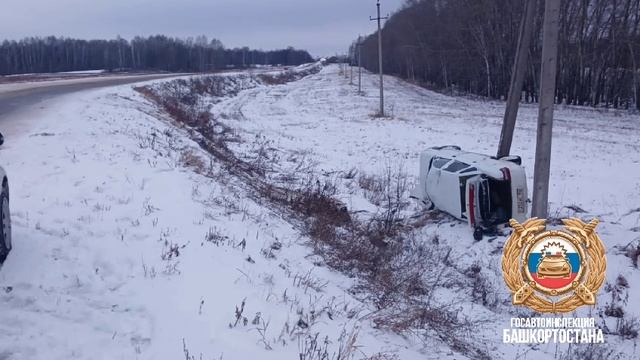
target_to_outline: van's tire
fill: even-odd
[[[3,264],[12,248],[11,237],[11,221],[9,207],[9,190],[8,185],[5,180],[2,186],[2,190],[0,194],[0,264]]]
[[[479,241],[483,239],[483,230],[481,227],[477,227],[474,229],[473,236],[474,240]]]
[[[427,201],[423,201],[423,203],[425,207],[426,210],[430,211],[435,209],[435,207],[434,203],[430,200],[425,200]]]

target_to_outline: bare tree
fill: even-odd
[[[28,38],[18,41],[3,41],[0,45],[0,75],[102,69],[110,70],[121,69],[179,71],[201,71],[224,68],[228,66],[237,67],[255,64],[266,65],[296,65],[314,61],[307,51],[290,48],[272,51],[252,50],[248,48],[225,49],[217,38],[209,41],[205,35],[185,40],[156,35],[145,38],[136,37],[130,41],[118,37],[114,40],[84,40],[52,37],[40,38]]]
[[[429,87],[472,93],[497,99],[507,98],[513,80],[512,71],[518,49],[518,40],[526,1],[500,0],[408,0],[404,7],[390,17],[384,26],[382,42],[385,72],[406,78]],[[640,82],[638,71],[640,51],[640,0],[563,0],[560,7],[559,51],[556,101],[572,105],[582,105],[627,108],[634,106],[640,109]],[[524,47],[526,68],[521,88],[527,101],[538,101],[542,43],[540,37],[533,37],[530,46]],[[362,47],[362,65],[372,72],[378,71],[377,32],[364,39]],[[532,30],[535,35],[541,32],[543,6],[536,6],[534,12]]]

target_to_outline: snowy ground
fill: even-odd
[[[67,96],[21,117],[30,119],[31,132],[7,139],[0,155],[11,180],[14,249],[0,273],[0,359],[167,359],[184,358],[183,342],[194,357],[233,359],[261,358],[266,359],[298,358],[299,349],[313,345],[317,333],[317,348],[328,346],[329,355],[357,335],[358,356],[389,350],[415,359],[396,336],[375,334],[368,326],[360,327],[356,320],[366,309],[346,292],[351,281],[314,264],[307,248],[297,244],[300,235],[288,224],[246,198],[235,185],[223,177],[217,182],[186,169],[180,157],[195,146],[178,131],[153,117],[155,111],[128,86]],[[245,306],[236,325],[236,310]],[[208,171],[217,172],[215,163]]]
[[[14,249],[0,273],[0,359],[185,359],[185,353],[207,359],[298,359],[301,351],[315,343],[334,355],[354,338],[354,360],[380,353],[396,354],[398,359],[461,358],[457,354],[414,337],[402,337],[375,329],[365,318],[372,308],[349,293],[353,280],[319,265],[297,230],[279,216],[245,196],[239,181],[229,177],[149,103],[129,86],[65,96],[30,113],[16,115],[29,120],[30,131],[7,138],[0,155],[0,162],[10,175]],[[356,169],[361,173],[380,174],[386,165],[403,162],[407,173],[417,174],[417,155],[424,147],[454,143],[472,151],[494,153],[504,105],[443,96],[388,77],[386,95],[392,119],[373,119],[377,103],[374,76],[365,75],[363,96],[334,67],[326,67],[320,73],[286,85],[257,87],[215,102],[212,111],[246,140],[235,149],[242,152],[262,138],[285,159],[305,155],[326,177]],[[637,117],[622,112],[560,107],[557,113],[552,164],[551,213],[557,216],[574,214],[567,206],[577,206],[587,211],[581,217],[599,216],[603,222],[598,229],[608,249],[608,280],[612,282],[621,274],[629,281],[626,311],[633,317],[640,313],[633,305],[640,299],[638,269],[616,249],[640,238],[640,125]],[[464,264],[480,263],[494,291],[496,305],[490,309],[473,303],[467,298],[447,299],[491,321],[484,336],[495,357],[511,358],[516,353],[523,357],[554,358],[555,346],[529,348],[504,347],[496,332],[508,325],[509,297],[498,267],[503,237],[475,244],[467,227],[452,221],[423,228],[424,236],[435,234],[454,249],[455,258]],[[532,173],[536,107],[523,107],[512,151],[521,155],[530,177]],[[354,181],[341,181],[340,196],[352,210],[372,211],[372,206]],[[633,359],[639,356],[633,341],[622,341],[613,335],[606,338]],[[208,177],[193,171],[192,157],[202,157]],[[609,301],[610,295],[601,291],[599,309]]]
[[[249,90],[236,97],[215,105],[212,112],[227,115],[229,126],[247,133],[246,138],[259,134],[273,142],[271,146],[283,152],[282,158],[303,152],[318,163],[319,170],[326,174],[346,173],[353,169],[372,174],[382,174],[387,166],[397,167],[399,163],[412,175],[418,174],[418,154],[428,146],[455,144],[468,151],[495,154],[505,103],[480,101],[441,95],[412,85],[393,77],[386,77],[386,103],[391,119],[371,119],[378,106],[377,77],[367,74],[363,80],[364,94],[358,95],[356,89],[337,67],[328,67],[321,73],[281,87]],[[550,216],[557,218],[577,216],[587,220],[597,216],[602,222],[599,231],[606,244],[609,261],[607,279],[613,285],[620,274],[630,282],[629,288],[623,289],[622,304],[630,318],[639,317],[640,311],[631,304],[640,299],[638,271],[621,249],[630,244],[637,246],[640,240],[640,118],[635,114],[619,111],[559,106],[555,116],[550,194]],[[454,222],[426,227],[424,231],[425,236],[434,234],[454,248],[455,256],[463,264],[478,264],[501,300],[508,298],[502,278],[500,259],[505,237],[475,243],[465,225]],[[524,105],[520,113],[511,153],[521,155],[527,171],[530,190],[533,174],[537,105]],[[352,210],[371,210],[371,205],[364,197],[364,191],[353,182],[345,181],[342,197]],[[599,307],[594,311],[584,308],[578,311],[579,315],[597,317],[603,306],[611,301],[612,294],[601,291]],[[501,311],[509,311],[511,304],[495,304],[497,309],[484,315],[495,319]],[[499,320],[494,323],[497,330],[509,326]],[[551,354],[557,350],[550,346],[541,350]],[[615,319],[605,319],[609,327],[614,327]],[[612,335],[607,341],[615,344],[619,339]],[[469,312],[485,313],[485,309],[474,309]],[[636,356],[638,350],[628,350]]]

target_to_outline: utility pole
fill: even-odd
[[[543,34],[542,62],[539,109],[533,187],[532,217],[548,218],[548,195],[550,172],[550,164],[552,137],[553,114],[555,98],[557,63],[559,20],[561,0],[545,0],[545,7]]]
[[[350,57],[349,63],[350,71],[350,85],[353,85],[353,65],[355,54],[354,52]]]
[[[361,56],[361,51],[362,43],[361,36],[359,36],[358,39],[358,43],[357,47],[358,51],[358,91],[359,95],[361,93],[362,75]]]
[[[516,56],[512,72],[510,87],[506,106],[498,148],[497,157],[500,158],[509,155],[511,146],[517,117],[524,79],[526,72],[529,48],[531,43],[536,6],[537,0],[525,0],[525,9],[520,27],[519,39],[518,42]]]
[[[389,17],[381,17],[380,12],[380,0],[377,0],[377,18],[371,18],[370,16],[370,21],[377,21],[378,31],[378,47],[379,69],[379,74],[380,78],[379,82],[380,90],[380,105],[379,116],[384,118],[384,99],[383,72],[382,49],[382,36],[381,21],[386,19]]]

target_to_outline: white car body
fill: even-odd
[[[513,161],[496,159],[486,155],[462,151],[457,146],[432,147],[420,154],[420,169],[418,185],[412,193],[412,197],[431,204],[440,210],[444,211],[461,220],[465,221],[473,228],[487,228],[507,222],[512,218],[522,223],[527,218],[528,206],[526,176],[524,167]]]

